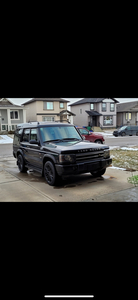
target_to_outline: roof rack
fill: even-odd
[[[38,125],[41,124],[37,121],[28,121],[28,123],[33,124],[33,123],[37,123]]]

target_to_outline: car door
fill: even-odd
[[[81,134],[85,137],[85,141],[86,140],[93,142],[93,140],[92,136],[89,135],[89,131],[86,129],[80,128],[82,129],[79,129]]]
[[[38,128],[32,128],[34,129],[30,129],[30,141],[33,140],[34,142],[34,144],[29,143],[29,153],[30,161],[31,165],[36,166],[34,167],[42,168],[42,155],[40,151],[40,140],[39,135]],[[35,143],[36,140],[36,145]]]
[[[25,161],[28,163],[30,162],[29,151],[29,147],[30,133],[30,129],[24,129],[21,143],[20,143],[22,151],[23,151],[23,156]]]
[[[133,135],[132,128],[131,126],[127,126],[126,130],[126,134],[130,136]]]

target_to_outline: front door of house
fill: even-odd
[[[98,125],[96,123],[96,118],[97,117],[93,116],[93,126],[94,126]]]

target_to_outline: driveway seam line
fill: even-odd
[[[53,199],[47,195],[35,188],[30,185],[30,184],[19,178],[15,175],[14,175],[8,171],[6,169],[5,171],[7,172],[11,175],[15,177],[19,180],[23,182],[25,184],[29,186],[40,194],[46,198],[47,198],[53,202],[55,202],[57,201]]]

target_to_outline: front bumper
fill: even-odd
[[[56,169],[57,172],[59,176],[66,175],[86,173],[88,172],[97,171],[97,172],[103,169],[105,169],[111,165],[112,161],[112,159],[110,158],[106,159],[104,159],[97,161],[92,161],[80,163],[69,165],[55,165]]]

